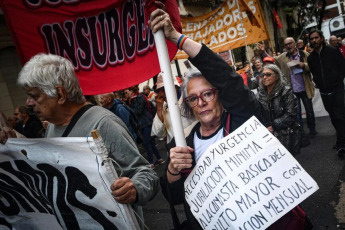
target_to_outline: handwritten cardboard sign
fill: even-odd
[[[203,229],[265,229],[312,194],[319,189],[315,182],[287,150],[256,118],[252,117],[238,129],[221,140],[210,146],[197,162],[197,164],[184,183],[186,199],[190,206],[191,210]]]

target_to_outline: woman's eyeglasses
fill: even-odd
[[[270,77],[274,74],[272,73],[268,73],[270,72],[266,73],[262,73],[262,78],[266,77]]]
[[[196,106],[198,104],[199,98],[203,101],[205,102],[209,102],[213,100],[215,96],[217,89],[213,88],[206,90],[202,92],[201,93],[198,97],[198,95],[192,95],[190,96],[185,98],[184,101],[186,103],[192,108]]]

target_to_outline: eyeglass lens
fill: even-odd
[[[209,102],[213,100],[215,95],[215,89],[210,89],[205,91],[203,91],[198,97],[197,95],[188,97],[186,101],[189,105],[191,107],[195,107],[198,103],[198,99],[200,98],[205,102]]]

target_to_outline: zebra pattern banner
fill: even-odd
[[[127,212],[123,205],[116,202],[111,195],[110,186],[115,179],[109,173],[102,162],[102,158],[96,154],[96,147],[92,138],[60,138],[26,139],[14,138],[8,140],[6,145],[0,145],[0,229],[47,229],[51,230],[60,229],[134,229],[137,225],[136,220],[131,214]]]

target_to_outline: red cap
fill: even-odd
[[[274,58],[269,56],[265,57],[265,59],[264,57],[263,62],[270,62],[274,64],[275,62]]]

